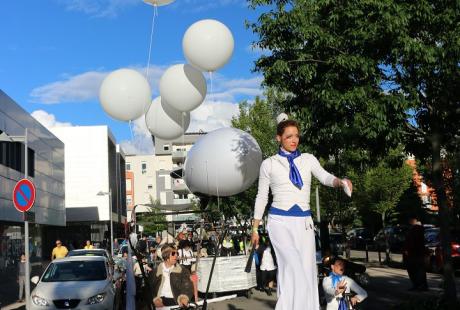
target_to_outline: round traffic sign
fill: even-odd
[[[26,212],[31,209],[35,201],[36,191],[34,184],[30,180],[26,179],[21,179],[23,180],[18,181],[15,186],[13,192],[13,202],[16,209],[21,212]]]

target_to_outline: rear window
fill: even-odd
[[[87,251],[70,251],[67,256],[96,256],[107,257],[105,251],[93,251],[89,250]]]
[[[107,277],[105,263],[104,261],[69,261],[63,262],[52,263],[47,269],[44,274],[42,278],[42,282],[54,282],[77,281],[96,281],[105,280]]]

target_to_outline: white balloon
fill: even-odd
[[[192,66],[187,64],[178,64],[170,67],[162,76],[160,82],[160,95],[168,104],[177,110],[182,111],[190,111],[198,107],[205,99],[207,90],[206,81],[201,71],[198,70]]]
[[[188,28],[184,35],[182,43],[184,53],[186,58],[189,63],[203,71],[214,71],[225,65],[229,60],[232,55],[234,47],[234,40],[231,31],[222,23],[216,20],[206,19],[195,23]]]
[[[184,171],[184,179],[189,189],[194,193],[200,193],[215,196],[229,196],[234,195],[248,189],[251,185],[258,177],[260,167],[262,160],[262,155],[261,150],[255,139],[247,133],[238,129],[232,128],[221,128],[206,134],[197,141],[190,150],[187,155]]]
[[[144,114],[144,109],[146,105],[148,105],[151,99],[151,89],[149,84],[145,77],[137,71],[130,69],[120,69],[110,73],[103,81],[99,90],[99,99],[102,106],[106,113],[116,119],[123,121],[135,120]]]
[[[155,6],[162,6],[167,5],[175,1],[176,0],[142,0],[146,3]]]
[[[167,104],[161,97],[157,97],[152,102],[145,116],[147,128],[155,137],[165,140],[170,140],[178,138],[183,135],[189,126],[190,122],[190,113],[178,111]]]

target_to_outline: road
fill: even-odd
[[[383,310],[388,310],[404,301],[423,298],[438,297],[442,291],[441,287],[442,279],[441,275],[428,273],[427,277],[430,290],[427,292],[413,292],[407,290],[412,286],[405,270],[401,269],[386,267],[369,267],[367,270],[371,279],[370,285],[366,288],[369,296],[365,305],[364,303],[362,309]],[[208,309],[213,310],[244,310],[248,309],[257,310],[263,310],[274,309],[276,301],[276,294],[270,297],[263,293],[255,291],[250,299],[243,297],[238,297],[234,299],[213,304],[209,304]],[[456,286],[460,289],[460,277],[456,277]]]
[[[370,276],[370,284],[366,289],[369,296],[363,309],[382,310],[388,310],[393,306],[412,299],[438,297],[442,291],[441,287],[442,279],[442,275],[429,273],[427,276],[430,289],[428,292],[412,292],[408,290],[411,286],[407,273],[404,269],[394,268],[378,265],[378,256],[376,252],[370,252],[369,257],[370,265],[367,269]],[[257,310],[274,309],[276,302],[276,292],[272,296],[268,296],[264,293],[253,290],[253,294],[249,299],[245,297],[237,297],[229,300],[208,304],[208,310]],[[352,258],[358,260],[364,260],[365,253],[358,251],[352,251]],[[11,309],[24,309],[23,304],[14,304],[10,306],[2,308],[2,310]],[[392,260],[398,265],[402,260],[399,254],[392,254]],[[458,293],[460,293],[460,277],[458,275],[455,279]],[[460,300],[460,294],[458,295]]]

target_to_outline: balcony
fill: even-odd
[[[192,202],[192,200],[188,198],[182,199],[178,198],[174,198],[173,200],[173,204],[176,205],[182,205],[191,204]]]
[[[185,160],[187,152],[185,151],[173,151],[172,154],[172,159],[173,163],[183,163]]]
[[[185,183],[182,179],[175,179],[177,180],[173,180],[172,184],[173,182],[172,188],[174,192],[189,192],[189,190]]]

